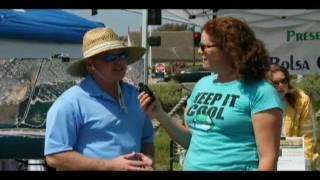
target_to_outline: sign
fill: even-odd
[[[256,34],[257,38],[262,40],[265,44],[266,47],[269,52],[271,62],[282,66],[289,70],[290,74],[315,74],[320,73],[320,51],[318,50],[320,46],[320,35],[319,26],[318,22],[297,24],[293,25],[285,21],[286,23],[279,24],[275,27],[252,26]]]
[[[163,63],[156,63],[155,67],[156,73],[165,73],[166,72],[165,67],[166,69],[166,65]]]
[[[280,155],[278,161],[278,171],[304,171],[307,169],[306,166],[306,161],[304,157],[304,138],[302,137],[282,137],[280,141]]]
[[[202,27],[208,20],[208,12],[213,12],[213,17],[222,17],[231,16],[236,17],[247,22],[254,31],[257,38],[262,40],[265,44],[270,56],[272,57],[274,63],[282,65],[288,69],[291,74],[313,74],[320,73],[320,62],[319,58],[320,54],[319,48],[320,46],[320,31],[319,20],[320,10],[313,9],[308,10],[304,9],[266,9],[230,10],[219,9],[218,12],[214,9],[166,9],[164,11],[174,16],[184,20],[189,24],[193,24],[197,28]]]

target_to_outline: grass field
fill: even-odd
[[[156,133],[155,142],[155,158],[156,170],[161,171],[166,171],[170,170],[170,139],[169,137],[163,128],[160,126],[157,131]],[[181,165],[179,163],[175,162],[173,164],[173,171],[181,171],[182,169]]]

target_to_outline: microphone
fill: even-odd
[[[149,88],[148,86],[140,82],[138,85],[138,90],[140,94],[142,91],[143,91],[149,95],[151,99],[148,104],[149,106],[155,99],[155,97],[153,93]]]

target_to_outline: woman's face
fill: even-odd
[[[198,49],[198,53],[201,54],[203,67],[216,73],[218,73],[218,74],[228,70],[230,66],[228,62],[224,56],[223,55],[222,51],[221,51],[218,46],[220,46],[214,42],[213,38],[209,36],[206,32],[207,31],[203,31],[201,35],[201,39],[200,46]]]
[[[272,73],[272,82],[274,86],[277,90],[279,94],[282,97],[280,98],[284,98],[284,97],[288,91],[288,82],[286,78],[284,73],[280,71],[276,71]]]

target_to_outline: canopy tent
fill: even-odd
[[[174,17],[177,21],[184,22],[195,25],[197,27],[201,27],[205,22],[214,17],[218,17],[231,16],[240,18],[248,22],[255,32],[258,38],[264,41],[268,50],[269,50],[272,62],[279,64],[285,67],[293,74],[303,74],[320,73],[320,55],[318,48],[320,45],[320,37],[319,24],[320,10],[308,10],[270,9],[257,10],[221,9],[169,9],[164,11]]]
[[[214,17],[219,17],[232,16],[237,17],[243,19],[247,22],[253,27],[262,27],[267,28],[282,27],[297,24],[303,24],[307,23],[320,22],[318,15],[320,14],[320,10],[306,10],[298,9],[300,10],[290,9],[267,9],[259,10],[224,9],[167,9],[169,10],[164,9],[164,11],[182,22],[184,21],[195,25],[199,27],[203,26],[205,22]]]
[[[42,41],[47,42],[70,43],[82,43],[82,38],[84,33],[88,30],[95,27],[104,26],[104,24],[98,22],[90,21],[79,16],[66,12],[62,10],[56,10],[52,9],[48,10],[44,10],[38,9],[34,10],[30,9],[26,10],[8,10],[2,9],[0,12],[0,21],[1,25],[0,34],[0,38],[18,39],[23,40]]]
[[[60,10],[49,9],[49,10],[34,9],[22,10],[2,9],[0,12],[0,58],[48,58],[55,54],[66,54],[72,57],[81,57],[81,44],[84,33],[90,29],[97,27],[104,27],[103,23],[88,20],[79,16]]]
[[[46,112],[56,98],[69,87],[75,83],[76,78],[68,76],[65,72],[66,67],[76,58],[82,57],[82,41],[84,33],[90,29],[97,27],[104,27],[103,23],[91,21],[86,19],[61,10],[6,10],[2,9],[0,12],[0,81],[0,111],[2,112],[0,116],[0,141],[5,147],[0,152],[0,158],[43,158],[44,131]],[[57,54],[70,56],[71,61],[62,61]]]

